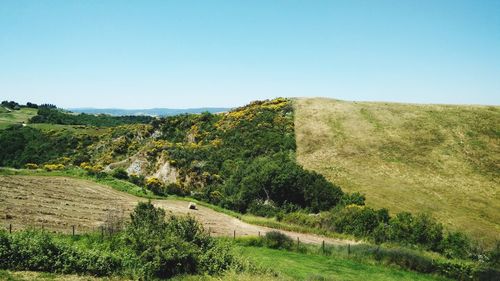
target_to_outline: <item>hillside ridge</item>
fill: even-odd
[[[368,206],[388,207],[391,212],[409,211],[414,212],[427,212],[437,217],[449,228],[462,230],[489,244],[500,238],[500,193],[500,106],[446,105],[426,105],[372,102],[352,102],[322,98],[294,100],[297,161],[306,168],[320,173],[349,192],[361,192],[366,195]]]

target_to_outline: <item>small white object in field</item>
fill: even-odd
[[[196,203],[190,202],[188,206],[188,208],[193,210],[197,210],[197,206]]]
[[[25,123],[23,123],[22,126],[25,127],[28,125]]]

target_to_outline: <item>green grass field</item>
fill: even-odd
[[[0,107],[0,129],[3,129],[13,124],[20,124],[28,122],[28,120],[32,117],[36,115],[37,111],[36,109],[28,108],[22,108],[19,110],[12,110],[10,111],[3,107]]]
[[[37,114],[37,109],[27,108],[22,108],[19,110],[12,110],[10,111],[4,107],[0,107],[0,129],[4,129],[11,125],[18,124],[27,124],[27,126],[45,131],[65,131],[72,134],[81,134],[85,135],[96,136],[109,132],[109,128],[102,128],[89,126],[77,125],[68,125],[50,124],[42,123],[32,124],[28,124],[29,119],[30,119]]]
[[[388,208],[392,212],[406,211],[431,213],[450,229],[460,229],[488,245],[500,239],[500,156],[500,107],[484,106],[413,105],[407,104],[364,102],[350,102],[319,98],[295,100],[295,123],[297,146],[297,159],[305,168],[317,171],[349,192],[360,191],[366,195],[368,205],[380,208]]]
[[[240,247],[239,250],[242,256],[249,258],[259,265],[271,268],[286,277],[296,280],[343,280],[347,281],[352,280],[378,280],[382,281],[399,280],[449,280],[445,278],[405,271],[395,268],[369,264],[355,261],[350,259],[332,256],[327,256],[311,254],[304,254],[286,251],[255,247]]]
[[[397,268],[386,266],[370,264],[341,257],[316,255],[314,254],[304,254],[282,250],[275,250],[266,248],[242,246],[237,246],[237,251],[241,257],[249,260],[257,265],[261,269],[256,272],[246,272],[242,273],[228,272],[221,276],[177,276],[174,280],[184,281],[207,280],[276,280],[323,280],[327,281],[332,280],[344,280],[346,281],[355,280],[391,281],[408,280],[425,281],[450,280],[448,279],[436,276],[405,271]],[[96,278],[88,276],[66,275],[52,274],[54,273],[21,272],[0,270],[0,280],[9,280],[13,281],[30,280],[124,280],[118,277],[104,278]],[[259,272],[262,271],[270,271],[268,273]]]

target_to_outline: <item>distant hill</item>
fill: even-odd
[[[13,110],[0,106],[0,130],[8,127],[14,124],[18,124],[27,123],[29,119],[36,115],[37,113],[37,109],[29,108],[22,108],[18,110]]]
[[[205,107],[203,108],[197,108],[177,109],[163,108],[141,109],[130,109],[108,108],[68,108],[67,110],[77,113],[98,114],[106,114],[114,116],[141,115],[152,116],[170,116],[187,113],[194,114],[205,112],[216,113],[222,112],[226,112],[230,110],[230,108],[219,108]]]
[[[321,98],[296,100],[294,104],[297,148],[297,159],[305,168],[317,171],[349,192],[360,191],[366,195],[368,205],[381,208],[388,207],[391,212],[429,212],[452,229],[460,229],[487,243],[500,239],[500,106],[436,105],[425,105],[367,102],[350,102]]]

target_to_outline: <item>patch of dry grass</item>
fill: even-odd
[[[431,213],[450,229],[460,229],[489,246],[500,237],[500,107],[486,106],[421,105],[366,102],[350,102],[327,99],[295,99],[295,128],[297,143],[297,159],[304,167],[321,173],[347,191],[359,191],[367,195],[367,204],[378,208],[387,207],[392,212],[406,211]]]

